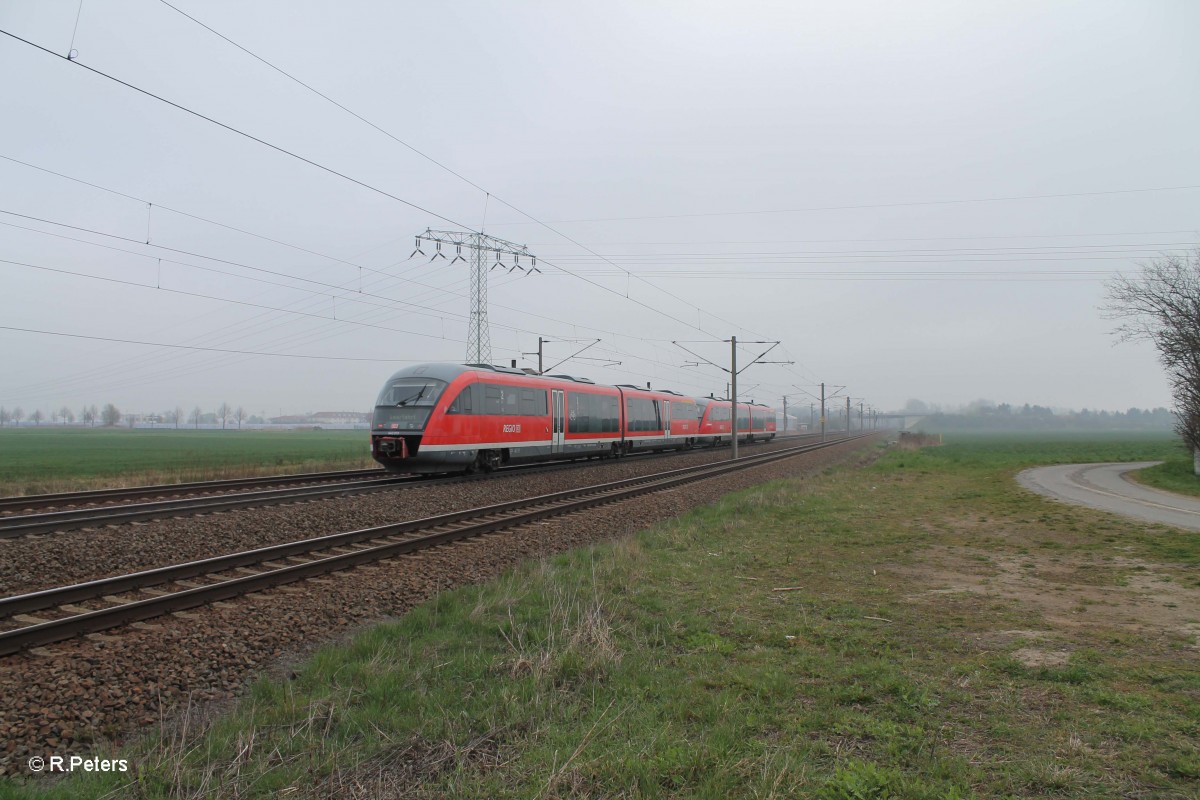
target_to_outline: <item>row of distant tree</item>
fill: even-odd
[[[1171,431],[1177,422],[1177,417],[1171,410],[1164,408],[1145,409],[1131,408],[1125,411],[1089,410],[1056,410],[1038,405],[1026,404],[1019,406],[1006,403],[994,404],[982,400],[952,412],[933,410],[926,411],[920,428],[931,431],[958,430],[1151,430]],[[909,408],[905,407],[909,413],[921,413]]]
[[[77,414],[67,406],[48,412],[36,409],[28,414],[19,406],[11,409],[0,406],[0,426],[18,426],[27,421],[34,424],[67,425],[79,423],[93,427],[97,425],[112,427],[125,422],[131,426],[140,422],[173,425],[177,428],[186,425],[194,426],[220,424],[223,429],[235,424],[240,429],[244,421],[253,424],[264,422],[261,417],[249,415],[241,405],[235,408],[223,402],[215,412],[206,412],[197,406],[187,415],[181,406],[158,414],[124,414],[111,402],[99,409],[96,405],[83,406]]]

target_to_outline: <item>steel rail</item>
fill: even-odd
[[[116,501],[177,494],[184,492],[213,492],[292,483],[308,483],[381,477],[386,474],[386,470],[373,468],[315,473],[305,473],[207,481],[201,481],[173,484],[162,484],[46,494],[0,497],[0,511],[8,509],[29,509]]]
[[[188,514],[210,513],[252,506],[263,506],[312,499],[318,499],[391,489],[410,480],[406,477],[389,476],[360,481],[341,482],[331,486],[305,486],[221,495],[165,500],[129,505],[104,506],[30,515],[0,517],[0,538],[14,538],[34,534],[164,518]]]
[[[92,527],[158,519],[175,516],[211,513],[248,507],[273,505],[306,500],[324,499],[396,488],[403,485],[426,486],[485,479],[484,475],[451,475],[430,481],[407,475],[392,475],[383,470],[367,471],[373,476],[361,481],[346,480],[330,485],[303,485],[280,489],[187,497],[133,504],[108,505],[24,515],[0,516],[0,539]],[[579,461],[558,461],[503,467],[502,473],[549,471],[578,467]],[[643,453],[635,458],[654,458],[657,453]]]
[[[43,621],[0,633],[0,656],[26,649],[175,612],[475,536],[669,488],[713,476],[762,465],[863,438],[856,436],[753,455],[745,458],[683,468],[422,519],[325,536],[70,586],[0,599],[0,615],[9,617],[99,597],[108,598],[124,593],[258,564],[268,570],[146,599],[132,601],[55,620]],[[284,566],[268,562],[365,543],[361,548]]]

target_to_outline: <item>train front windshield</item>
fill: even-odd
[[[434,406],[448,384],[443,380],[407,376],[389,382],[382,390],[376,402],[373,423],[373,428],[391,431],[414,431],[423,429]]]

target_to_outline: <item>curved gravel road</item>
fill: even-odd
[[[1148,521],[1200,531],[1200,499],[1149,488],[1136,483],[1125,476],[1129,472],[1153,466],[1163,462],[1121,462],[1117,463],[1071,464],[1027,469],[1017,475],[1018,482],[1025,488],[1061,501],[1090,507]]]

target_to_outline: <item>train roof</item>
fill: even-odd
[[[694,398],[698,405],[705,407],[713,403],[727,403],[732,402],[727,398],[697,397]],[[769,409],[772,407],[765,404],[739,400],[737,405],[743,405],[759,408]]]
[[[529,378],[553,382],[564,381],[581,384],[596,385],[593,380],[563,374],[539,375],[521,369],[488,364],[425,363],[406,367],[396,372],[389,378],[388,382],[407,377],[427,377],[450,382],[466,373],[487,372],[523,378]]]
[[[388,378],[389,382],[408,377],[425,377],[437,379],[449,383],[465,373],[488,372],[516,377],[559,383],[563,381],[606,389],[620,388],[642,393],[669,395],[689,401],[693,401],[702,406],[715,402],[730,402],[707,397],[688,397],[676,391],[667,389],[649,389],[627,384],[608,385],[596,383],[590,379],[562,374],[536,375],[521,369],[488,364],[460,364],[431,362],[409,366],[398,371]],[[770,408],[762,404],[740,401],[738,405],[747,405],[764,408]]]

